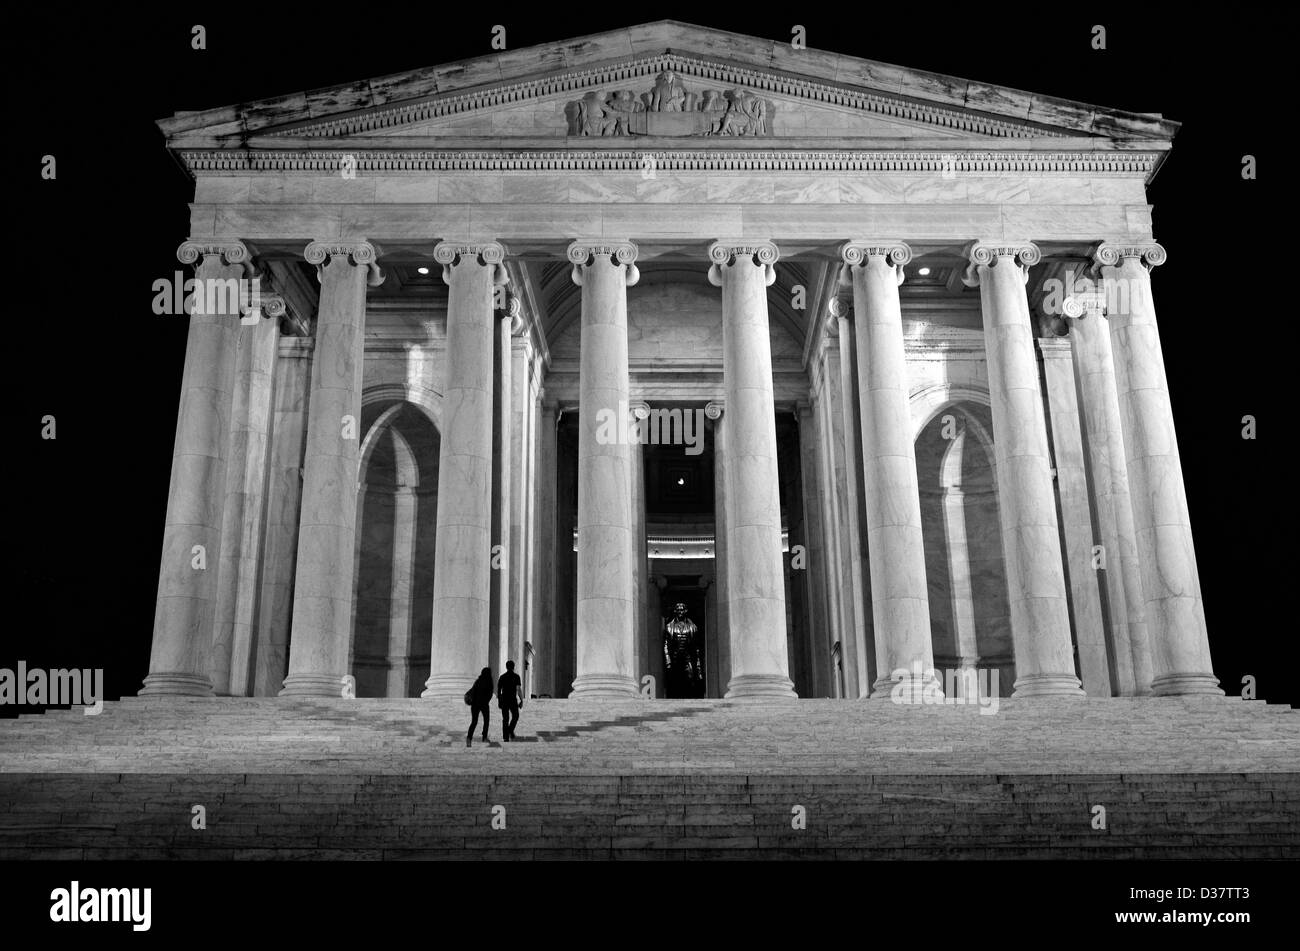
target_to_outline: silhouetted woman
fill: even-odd
[[[480,675],[470,690],[472,714],[472,721],[467,735],[466,746],[471,747],[474,733],[481,713],[483,718],[483,726],[482,739],[487,743],[490,714],[490,709],[489,705],[495,691],[493,676],[490,667],[484,667]]]

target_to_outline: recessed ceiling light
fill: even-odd
[[[417,272],[422,275],[428,275],[430,272],[430,268],[423,266],[417,268]]]
[[[923,267],[919,269],[918,274],[921,276],[927,276],[931,273],[931,269],[928,267]]]
[[[683,478],[679,478],[676,483],[680,486],[684,486],[685,484],[685,479]]]

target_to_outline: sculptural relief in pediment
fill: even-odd
[[[677,73],[665,69],[656,78],[650,90],[638,93],[628,89],[590,91],[580,99],[566,103],[565,110],[569,135],[601,137],[643,135],[668,136],[767,136],[772,134],[774,104],[744,88],[691,90]]]

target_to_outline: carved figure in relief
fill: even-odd
[[[609,118],[604,91],[592,91],[585,94],[578,104],[578,120],[579,134],[586,136],[602,136],[610,133],[617,120]]]
[[[614,93],[613,98],[606,103],[606,116],[610,121],[605,124],[612,130],[604,134],[627,135],[631,133],[629,122],[631,114],[643,110],[643,106],[630,90],[619,90]]]
[[[687,95],[684,85],[674,73],[666,70],[659,75],[650,94],[650,111],[685,111]]]
[[[592,136],[694,136],[763,136],[771,134],[770,121],[772,103],[743,88],[705,90],[699,93],[688,91],[678,74],[666,69],[658,75],[651,90],[638,94],[629,89],[588,91],[581,99],[567,103],[565,109],[569,135]]]
[[[701,111],[709,115],[709,126],[705,133],[711,135],[720,133],[728,108],[728,103],[720,90],[709,90],[704,92]]]
[[[730,95],[727,111],[722,120],[717,134],[741,136],[748,135],[764,135],[767,131],[767,110],[766,101],[743,89],[736,89]]]

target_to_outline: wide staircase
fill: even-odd
[[[489,741],[465,748],[466,706],[421,700],[131,699],[108,703],[97,717],[76,709],[0,721],[0,858],[359,858],[599,858],[1300,858],[1300,711],[1237,699],[1001,700],[996,709],[972,704],[898,705],[885,701],[528,701],[514,743],[502,743],[495,708]]]

